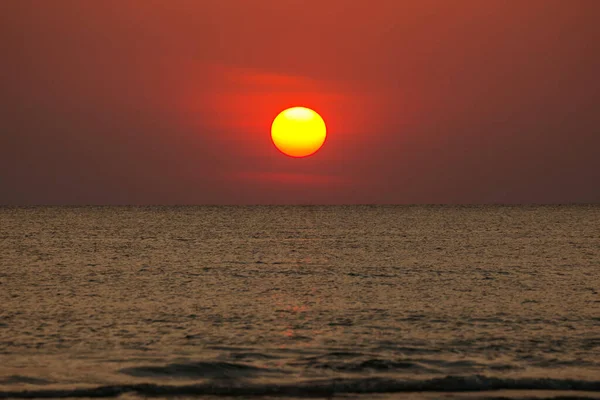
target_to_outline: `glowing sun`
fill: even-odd
[[[293,107],[283,111],[274,119],[271,129],[271,135],[274,145],[283,153],[292,157],[305,157],[313,154],[321,148],[326,138],[326,126],[322,117],[317,113],[309,108],[301,107]]]

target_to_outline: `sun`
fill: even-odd
[[[293,107],[283,111],[274,119],[271,129],[271,136],[274,144],[281,152],[291,157],[301,158],[311,155],[318,151],[324,143],[326,138],[326,126],[324,120],[317,112],[305,107]]]

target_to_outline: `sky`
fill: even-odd
[[[0,9],[0,204],[17,205],[50,204],[379,204],[452,203],[600,203],[600,2],[596,0],[368,0],[51,0],[3,0]],[[270,126],[277,113],[290,106],[306,106],[318,111],[327,123],[328,135],[324,147],[311,157],[296,159],[280,154],[271,141]]]

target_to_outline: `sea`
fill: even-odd
[[[504,206],[307,206],[92,207],[0,207],[0,398],[118,398],[295,399],[307,398],[378,399],[465,399],[600,398],[600,205]]]

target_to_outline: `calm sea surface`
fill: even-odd
[[[125,396],[287,397],[396,398],[574,396],[600,397],[600,206],[447,207],[425,206],[280,207],[68,208],[0,208],[0,397]]]

